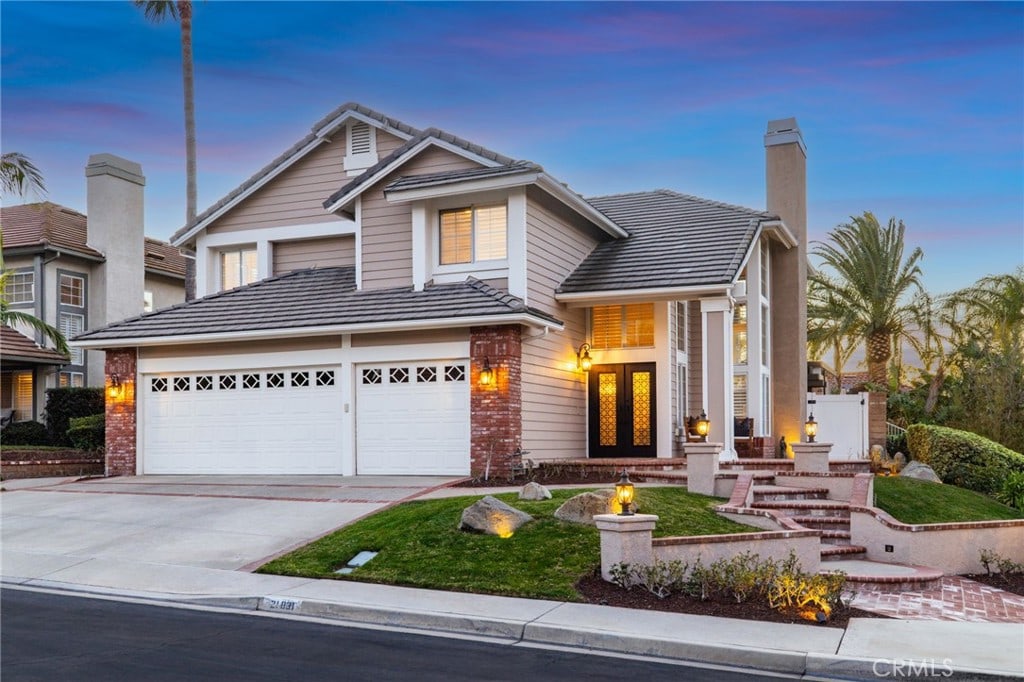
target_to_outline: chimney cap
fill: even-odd
[[[90,155],[85,171],[86,178],[103,175],[110,175],[140,185],[145,186],[145,178],[142,173],[142,168],[140,164],[109,153],[102,153]]]
[[[806,157],[806,146],[803,140],[800,128],[795,117],[771,120],[767,123],[767,129],[764,138],[764,143],[766,147],[792,143],[797,143]]]

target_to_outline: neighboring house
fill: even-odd
[[[357,104],[346,104],[326,117],[305,137],[172,237],[174,246],[196,249],[198,296],[195,301],[80,334],[75,346],[107,350],[107,374],[121,394],[108,402],[107,473],[469,474],[503,470],[517,447],[531,452],[530,459],[679,455],[687,417],[706,411],[712,422],[711,440],[725,443],[724,457],[733,457],[733,417],[753,417],[754,433],[768,443],[798,440],[806,414],[805,291],[806,245],[805,148],[794,119],[770,122],[766,137],[769,211],[752,210],[665,190],[584,199],[534,163],[515,160],[435,128],[420,130]]]
[[[0,382],[0,428],[10,423],[30,419],[33,412],[34,386],[48,374],[58,370],[68,363],[68,358],[52,349],[42,347],[32,339],[9,326],[0,325],[0,365],[4,369]]]
[[[48,202],[3,207],[0,211],[4,266],[10,273],[4,295],[12,309],[28,312],[61,330],[68,338],[126,317],[184,302],[184,260],[177,247],[143,236],[143,178],[140,165],[108,154],[92,155],[86,168],[88,218],[77,211]],[[102,386],[104,382],[104,356],[103,351],[74,348],[64,366],[49,365],[31,370],[8,361],[5,353],[0,380],[4,398],[2,408],[15,407],[8,399],[17,400],[16,420],[39,419],[45,406],[45,389],[57,386]]]

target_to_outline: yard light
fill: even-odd
[[[710,422],[703,408],[701,413],[695,424],[695,432],[701,438],[703,442],[707,442],[707,438],[710,431]]]
[[[624,516],[635,515],[631,508],[634,498],[635,491],[633,483],[629,479],[627,471],[623,469],[620,479],[615,486],[615,496],[621,510],[618,515]]]
[[[815,437],[817,433],[817,428],[818,424],[815,420],[812,411],[804,426],[804,430],[807,437],[807,442],[811,443],[815,442]]]
[[[120,378],[118,374],[112,374],[110,377],[110,383],[107,389],[107,395],[110,399],[115,400],[120,397],[122,390],[122,386]]]
[[[481,386],[490,386],[494,381],[494,372],[489,363],[489,358],[485,358],[484,364],[479,376],[479,382]]]
[[[592,359],[589,353],[591,346],[587,343],[582,343],[577,352],[577,369],[584,372],[589,372],[592,367]]]

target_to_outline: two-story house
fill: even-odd
[[[8,272],[4,295],[11,309],[27,312],[59,329],[68,338],[130,316],[183,302],[185,261],[179,250],[167,243],[143,236],[143,188],[145,182],[140,165],[109,154],[91,155],[86,170],[88,216],[57,204],[46,202],[2,207],[0,211],[4,268]],[[61,364],[52,354],[10,355],[6,343],[0,358],[0,409],[13,410],[15,421],[39,419],[45,405],[45,389],[57,386],[104,386],[104,352],[73,347],[70,357]],[[16,330],[28,335],[33,342],[31,330]],[[5,331],[5,340],[17,338]]]
[[[528,450],[534,460],[587,457],[678,456],[687,418],[705,411],[711,421],[711,440],[725,443],[724,457],[734,457],[734,417],[752,418],[754,432],[773,450],[780,437],[797,441],[805,416],[806,151],[795,119],[773,121],[766,132],[768,211],[748,209],[666,190],[584,198],[534,163],[510,158],[438,129],[421,130],[357,104],[345,104],[314,125],[311,132],[172,237],[172,244],[196,250],[198,300],[78,335],[78,348],[107,350],[108,399],[108,473],[466,474],[501,470],[516,447]]]

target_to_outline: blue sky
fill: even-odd
[[[986,274],[1010,271],[1024,262],[1024,5],[1016,3],[434,3],[234,2],[215,0],[195,4],[195,47],[200,210],[210,205],[306,133],[315,121],[344,101],[357,101],[419,127],[438,126],[510,156],[533,160],[586,196],[662,187],[756,208],[764,208],[764,127],[771,118],[798,117],[808,147],[809,221],[812,240],[864,210],[905,220],[908,243],[924,248],[925,285],[935,293],[965,286]],[[164,239],[183,224],[184,196],[180,52],[177,25],[151,25],[130,2],[5,2],[0,3],[0,148],[28,154],[46,175],[50,200],[85,211],[84,167],[90,153],[111,152],[142,163],[147,178],[146,232]]]

